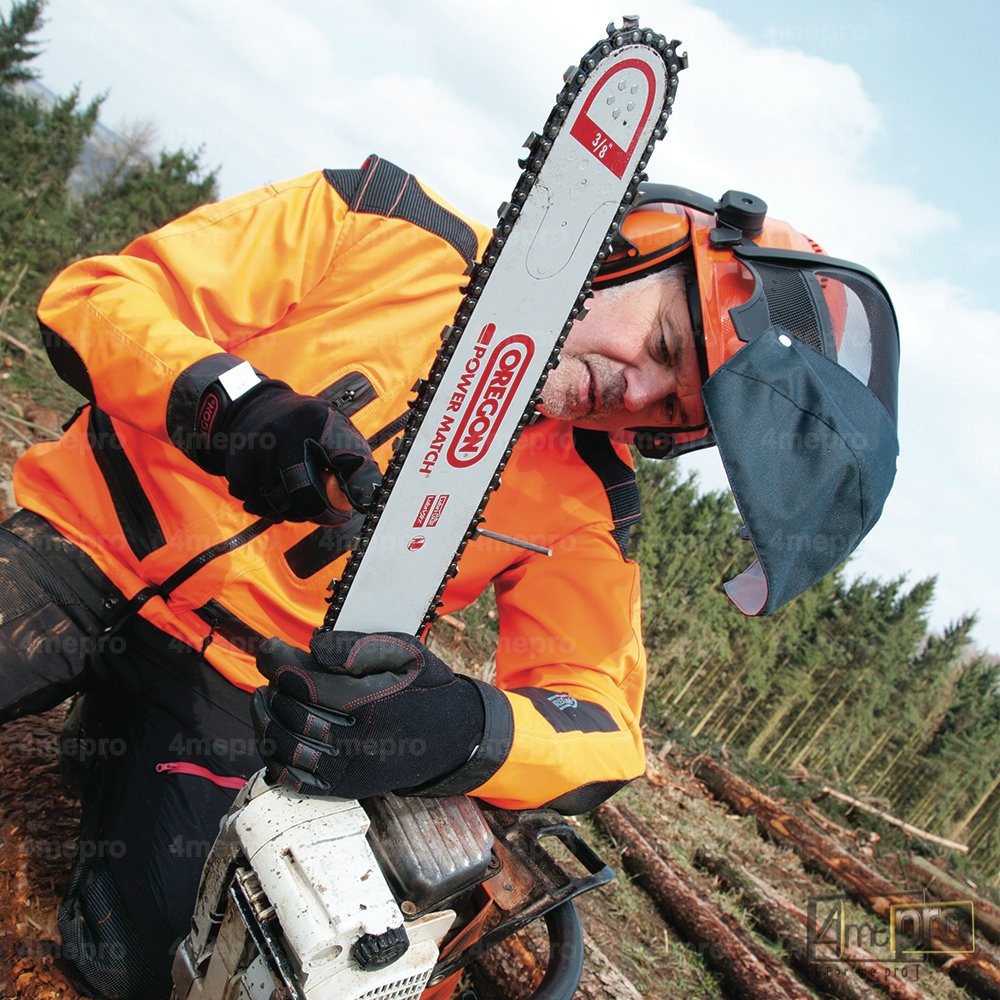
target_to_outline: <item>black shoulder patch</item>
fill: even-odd
[[[389,218],[397,218],[410,222],[448,242],[469,263],[476,258],[478,245],[475,233],[469,225],[437,203],[426,194],[414,177],[388,161],[371,154],[359,170],[327,170],[323,172],[328,181],[355,212],[379,215]]]
[[[607,494],[615,527],[612,534],[624,558],[628,556],[629,535],[631,527],[641,519],[640,500],[634,470],[618,456],[607,434],[601,431],[573,428],[574,445],[579,455],[601,480]]]

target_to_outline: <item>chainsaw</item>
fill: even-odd
[[[549,931],[551,959],[535,998],[572,997],[583,967],[582,934],[572,899],[611,880],[614,873],[564,820],[550,809],[507,812],[463,796],[436,798],[381,796],[362,802],[306,796],[267,783],[260,771],[238,792],[204,867],[191,929],[173,963],[174,1000],[266,1000],[271,997],[304,1000],[444,1000],[452,996],[463,968],[495,943],[534,920],[543,919]],[[427,378],[418,385],[409,418],[340,579],[334,582],[322,629],[423,634],[436,618],[440,600],[466,545],[481,529],[485,508],[574,321],[585,314],[593,278],[610,253],[620,222],[636,194],[656,141],[665,135],[680,72],[688,64],[677,45],[627,16],[566,72],[556,103],[541,131],[528,135],[522,172],[481,259],[470,267],[465,294]],[[387,602],[385,580],[407,580]],[[428,506],[434,511],[434,530],[425,530]]]

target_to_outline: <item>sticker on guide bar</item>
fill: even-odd
[[[437,525],[451,494],[429,494],[424,497],[416,517],[413,523],[413,528],[432,527]]]
[[[579,116],[569,133],[619,178],[623,177],[642,129],[649,117],[656,89],[654,76],[649,66],[640,60],[632,59],[624,61],[608,71],[590,93]]]
[[[442,494],[437,499],[427,521],[427,527],[435,527],[438,523],[442,515],[450,496],[449,494]]]

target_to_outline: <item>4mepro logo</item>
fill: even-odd
[[[813,897],[808,900],[807,949],[810,960],[824,962],[862,962],[873,959],[884,962],[903,963],[920,961],[928,954],[962,955],[975,953],[975,922],[974,905],[971,900],[929,900],[924,889],[894,891],[891,896],[873,895],[868,901],[858,900],[867,910],[882,911],[884,920],[874,916],[852,917],[844,895]]]
[[[534,344],[529,336],[517,334],[508,337],[496,344],[478,372],[474,388],[462,407],[459,422],[447,452],[448,464],[461,468],[475,464],[487,453],[508,410],[534,354]]]

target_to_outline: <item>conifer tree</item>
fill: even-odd
[[[41,0],[26,0],[14,4],[8,17],[0,16],[0,299],[6,298],[11,307],[3,325],[28,328],[38,294],[69,254],[72,245],[71,210],[65,185],[97,117],[100,102],[95,100],[80,110],[76,91],[47,108],[23,88],[37,78],[30,63],[39,54],[33,38],[43,26]]]
[[[81,108],[78,90],[49,102],[30,88],[39,80],[32,63],[40,53],[36,39],[43,25],[43,0],[16,0],[6,16],[0,11],[0,302],[5,304],[0,326],[28,344],[38,341],[33,315],[40,294],[55,274],[75,257],[118,250],[133,237],[157,227],[216,195],[215,173],[202,170],[199,153],[178,151],[130,156],[124,168],[88,190],[73,192],[70,181],[97,121],[101,97]]]

